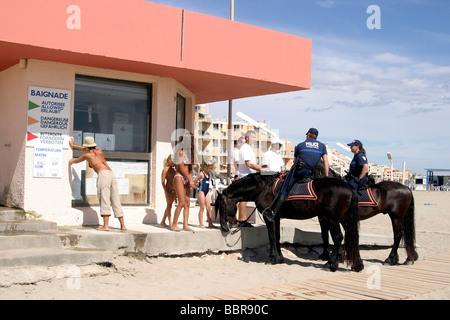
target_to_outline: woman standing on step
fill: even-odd
[[[196,232],[188,226],[190,201],[191,188],[195,186],[195,182],[192,180],[194,156],[194,137],[191,133],[187,132],[181,136],[179,141],[175,148],[174,155],[174,162],[176,165],[176,172],[173,179],[174,186],[178,203],[176,210],[175,208],[174,217],[171,226],[171,230],[178,231],[182,231],[178,226],[178,219],[183,209],[183,230]]]
[[[111,205],[114,212],[115,217],[118,218],[121,226],[121,230],[126,230],[124,223],[123,213],[120,200],[116,179],[113,172],[106,162],[102,149],[97,147],[93,137],[89,136],[85,137],[83,146],[78,146],[74,144],[74,138],[70,137],[69,142],[71,149],[75,148],[87,152],[78,158],[73,158],[69,160],[69,165],[87,160],[90,167],[98,174],[97,183],[97,189],[100,206],[100,214],[103,219],[103,225],[96,230],[105,231],[109,231],[109,218],[111,214],[110,209]]]

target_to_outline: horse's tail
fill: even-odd
[[[418,255],[415,249],[415,213],[414,198],[411,190],[411,202],[402,223],[402,227],[404,236],[404,244],[407,254],[407,260],[413,262],[418,259]]]
[[[344,238],[344,254],[343,258],[351,267],[353,269],[360,272],[363,268],[363,264],[360,257],[359,246],[359,215],[358,200],[356,192],[352,190],[352,196],[351,203],[349,207],[343,217],[342,224],[344,228],[345,233]]]

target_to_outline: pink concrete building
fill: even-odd
[[[310,85],[311,61],[311,40],[227,20],[139,0],[122,1],[118,0],[63,0],[1,1],[0,19],[0,204],[35,212],[62,225],[97,224],[98,220],[94,172],[84,164],[69,169],[68,159],[81,155],[68,147],[68,137],[73,135],[79,144],[86,135],[93,135],[103,149],[118,179],[121,197],[127,221],[151,223],[161,219],[165,206],[165,200],[160,178],[164,158],[172,151],[172,132],[178,128],[193,130],[195,104],[308,89]]]

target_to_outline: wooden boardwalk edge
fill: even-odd
[[[411,298],[423,294],[445,289],[450,286],[450,251],[436,256],[427,258],[421,261],[416,261],[414,265],[382,266],[366,269],[359,273],[350,272],[343,274],[336,273],[332,276],[302,281],[291,282],[270,286],[192,297],[182,298],[188,300],[399,300]]]

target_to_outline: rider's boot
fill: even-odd
[[[285,196],[281,194],[280,194],[270,207],[265,208],[262,213],[265,218],[270,222],[272,222],[273,221],[275,217],[285,198]]]

